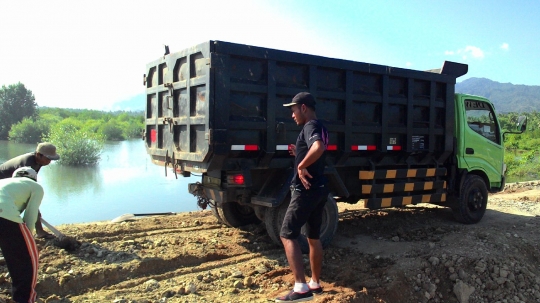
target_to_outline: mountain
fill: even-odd
[[[497,112],[501,113],[516,112],[520,113],[527,112],[540,111],[540,86],[515,85],[510,83],[501,83],[484,78],[470,78],[468,79],[456,84],[456,92],[481,96],[490,100],[495,106]]]
[[[515,85],[510,83],[501,83],[484,78],[470,78],[456,84],[456,92],[481,96],[487,98],[494,103],[496,110],[500,113],[517,112],[521,113],[526,112],[540,111],[540,86]],[[145,94],[140,94],[128,99],[114,103],[106,110],[115,111],[145,111]]]
[[[106,108],[106,110],[113,111],[144,111],[146,102],[145,101],[145,94],[140,94],[125,100],[113,103],[110,107]]]

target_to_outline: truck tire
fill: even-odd
[[[478,223],[482,218],[486,210],[488,198],[488,194],[486,185],[484,181],[480,176],[474,175],[467,175],[465,178],[462,189],[461,189],[459,198],[456,205],[452,207],[455,219],[458,221],[465,224],[471,224]]]
[[[337,230],[338,220],[338,210],[336,202],[331,195],[329,195],[323,211],[323,216],[320,237],[321,243],[324,249],[330,244]],[[268,234],[274,243],[281,246],[282,243],[279,235],[285,214],[287,210],[290,200],[290,196],[288,196],[284,202],[279,207],[267,209],[265,216],[265,225]],[[309,247],[304,229],[303,227],[298,240],[302,253],[307,254],[309,253]]]
[[[238,227],[250,224],[259,223],[261,222],[257,217],[253,208],[246,206],[241,205],[235,202],[226,202],[221,205],[221,207],[218,206],[217,209],[219,216],[224,224],[233,227]]]

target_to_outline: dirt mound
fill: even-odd
[[[537,201],[539,182],[508,185],[503,193],[491,195],[485,217],[478,225],[463,225],[455,222],[449,209],[430,206],[421,206],[369,211],[354,205],[339,203],[340,221],[336,238],[325,252],[323,270],[324,293],[315,297],[314,302],[471,302],[540,302],[540,261],[539,244],[540,208]],[[122,223],[101,222],[57,226],[61,232],[80,241],[81,245],[71,252],[55,246],[52,241],[38,240],[40,251],[40,268],[38,294],[40,302],[133,302],[267,302],[291,288],[294,281],[281,248],[274,245],[261,225],[252,225],[239,229],[226,227],[218,223],[210,210],[169,216],[149,217]],[[5,264],[0,264],[0,302],[6,302],[11,287]],[[306,256],[305,263],[309,274],[309,263]]]

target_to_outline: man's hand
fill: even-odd
[[[296,156],[296,148],[295,144],[290,144],[289,147],[289,154],[293,156]]]
[[[306,189],[307,190],[310,188],[311,184],[308,180],[308,178],[310,179],[312,178],[312,174],[311,176],[306,168],[300,169],[299,167],[298,171],[298,175],[302,183]]]

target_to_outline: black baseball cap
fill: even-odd
[[[299,104],[304,104],[309,107],[314,108],[315,108],[315,103],[316,105],[315,98],[310,93],[306,92],[300,92],[293,98],[291,103],[285,104],[282,106],[288,107]]]

